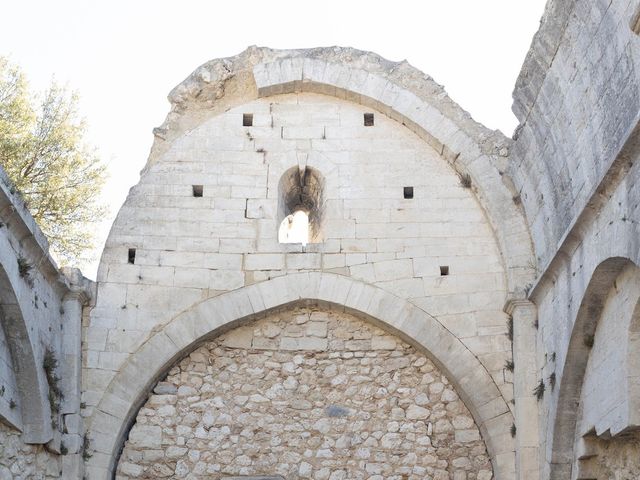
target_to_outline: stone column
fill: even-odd
[[[505,312],[510,315],[513,322],[514,395],[515,403],[516,449],[516,479],[521,480],[536,480],[540,479],[539,460],[539,419],[538,402],[533,392],[537,383],[536,366],[536,345],[537,331],[535,327],[537,316],[537,307],[527,299],[514,299],[508,301],[505,307]]]
[[[80,414],[81,406],[81,387],[82,355],[81,340],[83,307],[91,300],[91,290],[90,281],[83,277],[78,269],[64,268],[63,272],[67,281],[69,289],[63,298],[62,305],[63,336],[62,341],[62,369],[63,375],[61,382],[62,390],[64,395],[61,405],[65,432],[62,437],[62,442],[67,450],[67,454],[62,457],[63,463],[62,478],[83,479],[83,470],[82,451],[84,436],[84,430],[82,418]]]

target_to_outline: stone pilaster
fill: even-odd
[[[516,435],[516,479],[521,480],[535,480],[540,478],[539,463],[539,439],[538,402],[533,392],[536,385],[536,332],[535,323],[537,316],[537,307],[527,299],[515,299],[507,302],[505,312],[509,314],[513,321],[513,346],[515,417]]]
[[[64,268],[63,272],[68,283],[69,289],[62,302],[62,320],[64,325],[62,343],[62,359],[61,364],[63,375],[61,381],[62,390],[64,395],[61,404],[61,411],[64,423],[64,432],[62,441],[68,453],[63,458],[63,467],[62,478],[81,479],[83,475],[83,467],[82,454],[84,430],[82,418],[80,414],[81,406],[81,381],[82,363],[81,330],[82,315],[83,307],[92,299],[90,281],[83,277],[78,269]]]

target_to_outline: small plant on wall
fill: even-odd
[[[81,449],[82,457],[84,461],[88,461],[92,456],[93,455],[90,450],[91,448],[91,442],[88,435],[88,432],[86,432],[83,437],[83,441]]]
[[[52,427],[57,428],[57,416],[60,410],[60,403],[63,397],[63,393],[60,387],[60,377],[57,376],[56,372],[58,365],[58,361],[53,351],[48,346],[45,350],[43,361],[43,366],[49,387],[49,395],[48,395],[52,418]]]
[[[459,182],[461,187],[467,189],[471,188],[472,184],[472,180],[470,175],[467,173],[463,173],[459,174]]]
[[[594,345],[595,338],[594,335],[587,334],[584,338],[584,345],[588,348],[592,348]]]
[[[541,379],[538,384],[534,389],[533,393],[537,400],[539,401],[543,398],[545,391],[545,385],[543,380]]]
[[[25,280],[32,287],[33,281],[31,275],[32,266],[24,257],[20,256],[17,259],[18,270],[19,276]]]

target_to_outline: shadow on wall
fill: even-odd
[[[640,367],[640,304],[637,297],[629,298],[618,293],[625,279],[636,277],[640,270],[631,260],[620,257],[608,258],[595,269],[585,293],[574,323],[560,382],[557,410],[554,423],[551,470],[551,478],[571,478],[573,468],[589,469],[583,460],[596,464],[595,456],[581,451],[590,449],[589,445],[602,444],[604,438],[626,433],[637,428],[640,423],[639,403]],[[621,359],[614,359],[616,366],[604,367],[608,380],[599,381],[594,377],[590,381],[599,385],[613,381],[615,386],[601,387],[608,392],[601,392],[607,399],[595,404],[606,404],[620,413],[614,420],[603,412],[593,411],[593,406],[587,405],[583,397],[583,388],[594,386],[585,383],[590,375],[596,377],[601,369],[600,361],[589,362],[595,347],[600,343],[625,341],[620,339],[629,339],[627,344],[618,345],[616,352],[610,352],[611,345],[604,345],[611,355],[619,355]],[[605,322],[604,316],[619,315],[620,303],[632,301],[633,313],[625,318],[616,318],[614,322]],[[597,398],[599,392],[590,392],[589,396]],[[595,435],[599,437],[596,442],[591,440]]]

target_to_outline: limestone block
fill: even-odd
[[[281,254],[246,254],[244,264],[246,270],[275,270],[284,268],[285,262],[285,257]]]
[[[394,350],[397,346],[395,337],[391,336],[373,336],[371,340],[371,350]]]
[[[308,337],[292,338],[293,337],[282,337],[280,344],[280,348],[283,350],[327,350],[328,340],[324,338]]]
[[[220,290],[224,291],[233,290],[242,287],[244,284],[244,273],[230,270],[209,270],[209,283],[208,287],[213,290]]]
[[[285,256],[286,264],[286,268],[290,270],[313,269],[319,269],[321,266],[321,255],[318,253],[290,253]]]
[[[131,430],[129,434],[129,441],[134,445],[144,448],[158,448],[161,446],[162,436],[162,430],[160,426],[144,425],[135,425]]]

